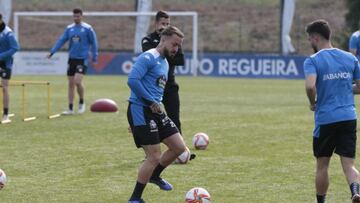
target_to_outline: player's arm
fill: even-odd
[[[89,39],[91,44],[92,60],[93,62],[97,62],[98,52],[98,46],[96,33],[93,28],[90,28],[89,31]]]
[[[358,61],[354,56],[355,60],[355,68],[353,73],[353,77],[355,82],[353,85],[353,93],[356,94],[360,94],[360,66]]]
[[[151,43],[151,39],[149,37],[145,37],[143,38],[141,44],[142,42],[142,50],[143,52],[148,51],[148,50],[156,47],[157,46],[155,46]]]
[[[353,37],[352,35],[349,41],[349,50],[352,54],[356,56],[357,54],[357,40],[356,36],[353,35]]]
[[[69,37],[68,36],[68,29],[66,28],[62,35],[60,37],[57,41],[54,46],[50,51],[50,55],[49,53],[48,58],[52,58],[50,57],[56,52],[63,46],[66,41],[68,41]]]
[[[13,56],[19,49],[19,45],[13,33],[9,33],[7,36],[7,40],[10,46],[10,47],[11,48],[6,51],[0,53],[0,60],[2,60],[9,57]]]
[[[305,87],[307,98],[308,96],[310,110],[314,111],[316,106],[316,81],[317,77],[315,65],[311,59],[312,58],[307,58],[304,63],[305,82]]]
[[[148,58],[147,57],[151,57],[149,55],[145,55],[148,56],[146,57],[142,54],[137,60],[133,66],[132,70],[129,75],[128,77],[128,81],[127,83],[131,90],[149,106],[156,102],[155,100],[146,89],[141,81],[142,78],[144,77],[148,70],[152,65],[150,59]]]

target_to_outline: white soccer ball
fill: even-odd
[[[207,147],[209,143],[209,139],[208,135],[202,132],[198,132],[200,133],[196,133],[193,138],[192,142],[194,147],[195,147],[195,149],[205,150]]]
[[[188,147],[186,147],[186,149],[181,155],[176,158],[175,163],[180,164],[186,164],[190,159],[191,152],[190,151]]]
[[[5,187],[7,179],[6,180],[6,175],[4,171],[1,169],[0,170],[0,190]]]
[[[196,187],[187,192],[185,199],[185,203],[211,203],[211,198],[209,193],[204,188]]]

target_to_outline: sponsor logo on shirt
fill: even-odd
[[[78,42],[80,41],[80,36],[76,35],[75,34],[72,38],[72,41],[77,43]]]
[[[166,84],[166,77],[163,75],[161,76],[157,79],[157,85],[162,88],[164,89]]]
[[[330,80],[348,79],[351,78],[351,74],[348,72],[339,72],[337,73],[331,73],[323,75],[323,81]]]

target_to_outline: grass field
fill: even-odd
[[[184,136],[190,146],[193,133],[201,131],[206,132],[210,138],[209,148],[205,151],[195,151],[198,157],[187,165],[171,165],[162,175],[175,186],[172,192],[163,192],[153,185],[148,185],[144,194],[145,201],[152,203],[182,203],[187,191],[196,186],[205,187],[210,193],[214,203],[248,203],[267,202],[278,203],[289,202],[294,203],[315,202],[313,178],[314,170],[314,160],[312,156],[312,114],[308,109],[302,80],[261,80],[181,77],[177,80],[180,85],[182,119]],[[29,114],[38,114],[40,119],[30,122],[22,122],[19,116],[15,116],[12,124],[0,126],[0,166],[8,175],[8,184],[0,193],[0,202],[126,202],[132,191],[135,181],[137,168],[144,157],[143,152],[135,148],[132,138],[127,131],[126,109],[127,105],[126,100],[129,94],[125,77],[88,76],[85,81],[87,89],[86,100],[89,105],[94,99],[106,97],[115,100],[120,108],[119,113],[90,113],[47,120],[45,108],[46,103],[44,87],[29,87],[27,92],[29,97]],[[350,202],[349,190],[341,171],[338,158],[334,157],[330,168],[331,183],[328,196],[328,202]],[[14,77],[14,80],[47,80],[52,82],[54,111],[59,112],[66,107],[66,77],[30,77]],[[20,114],[20,89],[12,86],[12,112]]]

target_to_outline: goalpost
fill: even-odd
[[[177,11],[175,12],[167,12],[171,16],[183,16],[192,17],[192,44],[191,71],[193,76],[197,76],[197,68],[199,63],[198,60],[198,13],[190,11],[188,12]],[[41,12],[35,11],[33,12],[14,12],[14,29],[15,35],[17,39],[21,43],[21,39],[19,39],[19,17],[30,17],[39,16],[43,17],[50,16],[73,16],[72,12]],[[127,17],[148,16],[155,16],[157,12],[84,12],[84,16],[95,16],[112,17],[123,16]]]

